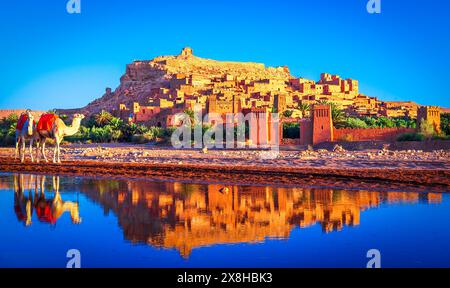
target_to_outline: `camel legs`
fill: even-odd
[[[45,151],[46,142],[44,140],[41,147],[41,150],[43,157],[46,163],[47,161],[48,163],[48,160],[46,156]]]
[[[55,206],[60,203],[62,203],[62,199],[60,194],[59,191],[59,186],[60,180],[59,176],[53,176],[53,184],[55,195],[53,201],[53,205]]]
[[[26,142],[24,137],[21,138],[22,140],[21,146],[22,144],[20,156],[22,164],[23,162],[24,164],[25,156],[25,151],[26,145],[25,141]]]
[[[19,155],[19,145],[20,139],[16,134],[15,147],[15,159],[17,159]]]
[[[45,188],[46,176],[41,176],[40,183],[40,185],[41,195],[45,195]]]
[[[33,145],[34,139],[32,139],[30,140],[29,151],[32,163],[34,163],[33,150]]]
[[[45,154],[45,138],[39,136],[36,140],[36,159],[37,163],[40,163],[41,155],[41,153],[43,157],[46,162],[47,162],[47,160]]]
[[[58,163],[61,163],[60,156],[61,151],[60,150],[60,143],[58,143]]]
[[[57,138],[55,138],[55,143],[54,152],[53,163],[61,163],[60,156],[60,145],[61,139]]]
[[[46,143],[45,138],[42,138],[38,140],[37,145],[37,160],[38,164],[40,161],[40,159],[41,153],[43,157],[45,162],[48,162],[48,160],[45,153],[45,147]]]
[[[57,145],[58,151],[58,155],[57,162],[60,163],[61,163],[60,156],[60,145],[61,141],[62,140],[58,141]],[[58,182],[58,188],[59,186],[59,180]]]
[[[40,139],[36,139],[36,160],[38,164],[40,161],[40,143],[41,143]]]
[[[57,158],[59,143],[58,144],[58,139],[55,139],[55,143],[53,157],[53,163],[57,163]]]
[[[40,161],[41,155],[42,155],[46,163],[48,160],[45,153],[46,139],[45,137],[40,136],[39,139],[36,139],[37,147],[36,158],[38,164]],[[54,138],[55,142],[55,144],[53,156],[53,163],[61,163],[60,156],[60,144],[62,140],[63,139],[58,138]]]
[[[45,153],[45,149],[46,143],[45,138],[40,138],[42,139],[37,140],[37,153],[36,151],[37,157],[37,162],[38,164],[40,162],[41,154],[44,159],[45,162],[48,162],[48,160]]]

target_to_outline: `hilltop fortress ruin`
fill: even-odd
[[[337,75],[322,73],[319,81],[297,78],[291,75],[288,67],[267,67],[258,63],[226,62],[201,58],[194,55],[192,48],[184,48],[178,56],[161,56],[149,61],[136,61],[127,65],[125,74],[121,78],[121,82],[115,91],[107,87],[105,94],[82,109],[70,110],[60,110],[61,113],[71,114],[81,112],[89,115],[104,110],[111,112],[127,121],[156,125],[164,127],[170,125],[171,115],[188,109],[192,110],[195,104],[200,104],[206,113],[235,113],[257,109],[265,109],[282,113],[287,110],[292,111],[292,118],[300,118],[310,113],[301,109],[305,104],[310,105],[325,101],[333,102],[350,115],[361,116],[416,117],[418,105],[413,102],[387,102],[360,93],[357,79],[344,79]]]

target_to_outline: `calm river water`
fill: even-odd
[[[384,192],[294,188],[186,184],[173,182],[159,182],[46,176],[0,173],[0,267],[66,267],[68,249],[78,249],[82,267],[365,267],[368,261],[367,251],[374,248],[380,250],[382,267],[450,267],[450,195],[445,193]]]

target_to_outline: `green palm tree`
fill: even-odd
[[[282,115],[284,116],[282,117],[289,118],[292,116],[293,112],[292,110],[285,110]]]
[[[298,109],[300,110],[302,114],[302,118],[305,118],[306,112],[310,110],[310,105],[309,105],[305,103],[301,103],[300,105],[299,103]]]
[[[101,127],[109,124],[113,117],[110,113],[104,110],[101,111],[101,112],[96,115],[95,116],[95,120],[97,124],[97,125],[101,126]]]
[[[196,116],[194,111],[189,109],[187,109],[183,112],[190,118],[191,124],[192,125],[196,125],[197,123],[197,121]]]

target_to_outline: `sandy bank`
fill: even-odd
[[[356,151],[351,152],[343,151],[281,151],[276,159],[261,159],[261,151],[241,150],[216,150],[203,153],[197,150],[178,150],[140,146],[120,145],[66,146],[63,150],[63,164],[38,164],[27,161],[24,165],[9,157],[14,150],[5,148],[0,149],[0,171],[39,173],[50,173],[93,176],[102,176],[120,178],[142,178],[156,180],[194,182],[234,183],[239,184],[262,185],[304,186],[317,187],[330,186],[334,187],[366,189],[378,188],[386,190],[399,190],[410,189],[450,191],[450,169],[449,152],[445,151],[424,152],[420,151]]]

